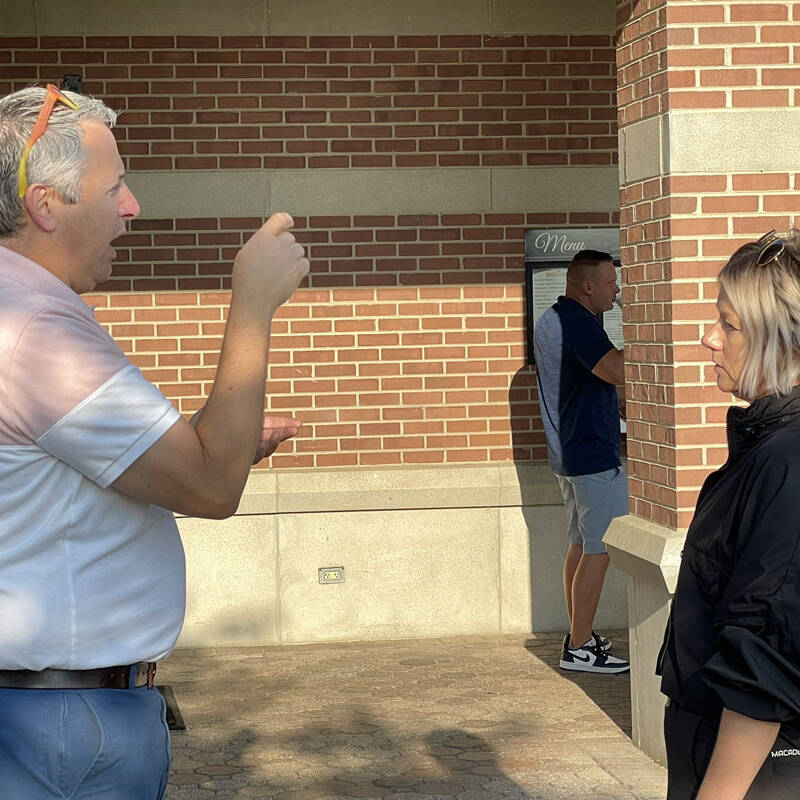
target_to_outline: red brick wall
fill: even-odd
[[[669,104],[671,108],[785,108],[800,104],[800,8],[799,2],[730,1],[715,3],[670,2],[667,12],[669,31]]]
[[[668,181],[657,177],[628,183],[622,187],[620,199],[621,259],[623,266],[623,311],[626,348],[627,439],[631,512],[638,516],[669,527],[676,527],[675,469],[678,458],[674,444],[674,414],[671,364],[673,360],[671,317],[673,290],[670,280],[669,197]],[[618,20],[622,26],[618,41],[618,109],[620,128],[666,112],[666,0],[646,3],[618,2]]]
[[[35,81],[58,80],[67,72],[84,74],[84,91],[126,110],[119,123],[118,137],[131,169],[170,169],[481,166],[613,164],[617,148],[614,105],[613,42],[611,36],[444,36],[256,37],[36,37],[0,39],[7,60],[0,68],[0,91],[6,93]]]
[[[523,233],[526,227],[613,225],[616,215],[574,214],[459,214],[296,218],[298,239],[306,244],[313,267],[308,286],[279,311],[274,323],[267,406],[272,412],[296,415],[306,423],[302,436],[271,459],[275,466],[307,466],[479,462],[510,460],[545,458],[533,372],[525,367]],[[230,259],[259,219],[138,220],[118,251],[121,261],[106,288],[121,288],[122,292],[97,292],[86,299],[98,305],[97,315],[133,360],[187,414],[199,408],[210,387],[224,328]]]
[[[675,372],[675,403],[684,406],[676,411],[676,441],[682,452],[677,498],[682,525],[688,524],[696,497],[705,475],[727,458],[723,418],[731,400],[716,389],[715,378],[706,350],[697,344],[705,323],[716,319],[717,274],[735,248],[773,228],[783,232],[798,223],[800,179],[790,163],[779,163],[774,170],[753,174],[745,171],[716,175],[681,175],[670,180],[673,252],[672,274],[682,302],[674,308]],[[741,2],[696,5],[683,3],[671,5],[667,13],[671,45],[668,53],[671,108],[723,108],[740,110],[787,109],[800,105],[800,93],[795,87],[800,77],[800,3]]]
[[[723,419],[732,399],[718,391],[707,350],[699,344],[705,325],[716,319],[717,274],[735,248],[772,228],[783,231],[798,223],[800,178],[790,164],[779,164],[774,172],[707,174],[678,174],[627,184],[621,192],[621,223],[626,280],[625,338],[627,342],[629,439],[632,509],[639,516],[673,528],[684,528],[690,523],[697,494],[707,473],[723,462],[727,453]],[[800,98],[792,84],[798,77],[800,3],[690,2],[683,0],[618,4],[624,26],[620,39],[620,126],[671,110],[728,108],[741,110],[784,109],[796,106]],[[656,42],[664,47],[653,53]]]
[[[612,164],[616,158],[614,51],[610,36],[441,36],[413,37],[81,37],[0,39],[0,90],[4,93],[34,82],[57,81],[67,72],[82,73],[85,90],[124,110],[117,132],[121,149],[131,169],[165,170],[242,168],[575,166]],[[306,423],[302,434],[271,460],[274,466],[318,466],[502,461],[545,457],[532,371],[525,367],[523,288],[525,227],[616,225],[616,213],[583,213],[578,206],[573,213],[533,214],[523,207],[514,213],[375,215],[366,207],[360,215],[296,218],[296,237],[307,246],[313,268],[307,285],[276,315],[267,400],[271,412],[296,415]],[[199,407],[212,382],[224,324],[231,261],[239,245],[262,219],[225,218],[221,218],[138,220],[120,244],[114,278],[87,299],[98,305],[98,316],[138,366],[187,414]]]

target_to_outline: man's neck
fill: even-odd
[[[64,273],[63,275],[57,266],[58,260],[52,258],[52,248],[48,243],[38,242],[35,238],[24,235],[24,231],[14,236],[0,239],[0,245],[34,262],[52,274],[68,286],[72,288]]]
[[[564,297],[572,300],[584,307],[587,311],[593,315],[597,314],[596,313],[590,304],[589,299],[585,294],[575,291],[568,285],[565,290]]]

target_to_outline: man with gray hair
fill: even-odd
[[[181,629],[185,606],[185,560],[172,512],[221,520],[235,512],[251,466],[300,429],[298,420],[263,417],[271,316],[305,278],[310,265],[290,232],[290,215],[274,213],[240,250],[233,263],[230,310],[216,379],[203,410],[189,422],[130,363],[79,296],[109,278],[115,253],[111,243],[141,211],[125,180],[125,171],[111,131],[116,115],[100,101],[49,87],[25,89],[0,99],[0,797],[21,800],[68,797],[149,800],[163,797],[170,760],[163,699],[153,688],[154,665],[169,654]]]
[[[541,316],[535,327],[534,344],[540,404],[550,466],[560,484],[568,519],[569,546],[564,566],[564,589],[570,627],[562,648],[560,667],[567,670],[617,674],[629,670],[629,662],[610,655],[611,642],[591,630],[610,560],[602,540],[612,519],[628,512],[628,479],[621,467],[619,409],[616,386],[624,383],[624,352],[614,347],[599,321],[599,315],[611,309],[619,290],[615,268],[610,254],[592,250],[578,251],[568,268],[565,294]]]

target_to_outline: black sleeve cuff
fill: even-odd
[[[800,663],[793,662],[779,653],[766,642],[747,629],[731,626],[725,626],[718,637],[716,651],[702,669],[702,675],[708,685],[719,697],[725,708],[761,721],[782,722],[800,718]]]

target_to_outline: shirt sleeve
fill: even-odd
[[[594,319],[587,314],[574,315],[569,324],[563,325],[564,331],[564,343],[567,348],[587,370],[591,371],[603,356],[615,348],[602,326]]]
[[[23,437],[80,472],[103,489],[109,485],[164,434],[180,418],[176,409],[127,359],[103,328],[92,318],[46,309],[33,316],[20,333],[10,371],[10,397],[15,426]]]
[[[800,718],[800,594],[800,517],[797,512],[797,498],[800,494],[800,476],[798,468],[784,455],[763,462],[743,501],[738,541],[734,553],[734,565],[714,618],[715,652],[702,669],[703,678],[727,708],[755,719],[782,722]]]

